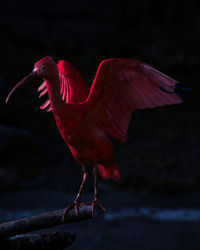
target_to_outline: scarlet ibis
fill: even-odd
[[[175,80],[160,72],[151,66],[141,61],[133,59],[124,59],[120,58],[103,60],[100,64],[90,89],[82,77],[74,67],[69,62],[61,60],[56,64],[51,57],[47,56],[36,63],[32,72],[17,84],[11,91],[6,100],[7,103],[12,94],[18,87],[32,79],[39,77],[44,80],[43,84],[37,90],[41,91],[40,97],[47,93],[49,98],[40,108],[52,112],[59,130],[64,140],[68,146],[75,160],[80,163],[84,171],[83,180],[75,200],[71,205],[67,207],[63,216],[63,221],[69,209],[74,208],[77,215],[78,209],[81,203],[81,195],[92,168],[88,168],[88,163],[92,164],[94,177],[94,200],[89,202],[92,206],[92,213],[94,213],[94,205],[98,204],[104,211],[105,209],[99,200],[99,196],[97,176],[98,171],[103,179],[111,178],[117,181],[121,178],[116,165],[112,143],[108,137],[112,137],[116,139],[121,143],[125,143],[127,139],[126,133],[132,112],[136,110],[181,103],[182,100],[175,90],[184,91],[184,88]]]

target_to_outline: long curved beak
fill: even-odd
[[[29,75],[24,78],[13,88],[9,94],[6,99],[6,102],[7,104],[11,96],[15,91],[15,90],[25,83],[29,81],[38,77],[37,73],[36,71],[32,71]]]

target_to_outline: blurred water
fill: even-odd
[[[196,209],[161,209],[153,207],[144,207],[140,208],[136,208],[138,209],[130,208],[124,209],[120,211],[116,212],[108,212],[104,215],[104,219],[109,220],[118,220],[126,218],[144,218],[156,220],[173,221],[182,221],[195,222],[199,222],[200,220],[200,210]]]

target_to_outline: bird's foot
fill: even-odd
[[[98,205],[105,213],[106,209],[99,200],[99,198],[95,197],[93,201],[83,203],[80,205],[92,205],[92,218],[94,215],[94,211],[95,205]]]
[[[95,199],[92,201],[81,203],[78,201],[76,201],[68,206],[64,211],[62,218],[62,221],[63,223],[66,222],[67,218],[67,213],[68,215],[69,210],[74,208],[75,212],[78,217],[79,213],[79,206],[83,206],[86,205],[84,206],[92,205],[92,218],[94,215],[94,211],[95,205],[98,205],[105,213],[106,209],[102,204],[96,196]]]
[[[70,204],[64,211],[62,218],[62,222],[65,222],[66,221],[66,217],[70,209],[74,208],[76,214],[78,217],[79,212],[78,209],[80,205],[83,205],[78,201],[74,201],[74,203]]]

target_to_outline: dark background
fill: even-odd
[[[4,104],[6,97],[13,86],[26,75],[31,72],[35,63],[44,56],[50,55],[57,61],[61,59],[71,62],[90,85],[94,76],[99,63],[104,59],[115,57],[137,58],[153,66],[162,72],[177,80],[185,86],[192,87],[191,98],[184,100],[184,104],[158,108],[153,110],[135,111],[128,132],[129,141],[122,146],[115,142],[116,158],[122,179],[118,184],[111,181],[102,181],[102,190],[109,198],[105,199],[107,207],[112,207],[114,194],[118,194],[117,198],[120,202],[120,206],[126,203],[125,194],[129,193],[129,199],[133,200],[140,195],[146,194],[145,198],[139,198],[138,205],[144,205],[147,198],[150,205],[156,196],[156,206],[163,202],[167,206],[173,206],[173,201],[182,197],[179,206],[199,207],[198,193],[200,189],[199,147],[200,142],[199,131],[200,124],[199,97],[199,84],[200,76],[199,72],[200,38],[200,10],[198,6],[198,1],[166,1],[158,3],[149,0],[133,1],[106,0],[96,1],[89,0],[81,1],[5,1],[1,4],[0,13],[0,103],[1,107],[0,124],[0,187],[1,197],[0,206],[9,210],[15,209],[20,203],[22,207],[27,206],[29,195],[38,193],[35,198],[38,207],[43,206],[41,194],[38,202],[40,190],[56,191],[55,198],[62,192],[71,195],[63,204],[71,203],[81,180],[81,169],[72,157],[59,133],[51,113],[40,111],[39,106],[44,102],[37,98],[37,89],[41,82],[37,81],[18,90],[8,105]],[[134,245],[134,236],[129,233],[125,240],[131,244],[121,246],[116,244],[121,249],[146,249],[190,249],[190,242],[194,244],[193,249],[199,249],[200,241],[191,237],[200,233],[199,227],[169,223],[169,227],[161,224],[154,224],[156,232],[164,228],[168,233],[169,246],[163,244],[162,234],[152,247],[143,244],[143,238],[148,236],[152,227],[151,222],[149,228],[137,235],[137,245]],[[94,235],[95,249],[103,246],[108,250],[112,240],[105,235],[102,240],[96,241]],[[98,223],[93,222],[88,228],[88,236],[94,231],[98,231]],[[113,232],[113,238],[124,235],[126,231],[113,231],[109,227],[109,232]],[[133,232],[136,223],[138,228],[145,221],[134,221],[129,226]],[[13,194],[19,193],[20,200],[13,199],[12,204],[6,203]],[[127,221],[120,221],[118,226],[127,225]],[[78,249],[79,240],[71,249]],[[27,191],[27,196],[20,196],[21,192]],[[194,199],[188,203],[188,198],[194,195]],[[90,184],[87,191],[92,193],[92,188]],[[78,227],[73,229],[83,233]],[[184,227],[189,229],[183,234]],[[175,227],[177,235],[172,231]],[[180,237],[185,234],[190,237]],[[48,210],[50,205],[45,205]]]

